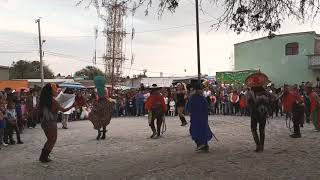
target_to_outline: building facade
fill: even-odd
[[[0,81],[5,80],[9,80],[9,67],[5,66],[0,66]]]
[[[320,36],[313,31],[309,32],[305,32],[288,34],[278,35],[271,39],[267,37],[262,38],[239,43],[234,45],[234,52],[235,70],[259,69],[268,76],[271,81],[277,85],[281,85],[285,83],[290,84],[298,84],[302,82],[310,81],[315,82],[317,77],[320,77]]]

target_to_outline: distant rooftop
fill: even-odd
[[[9,66],[4,66],[0,65],[0,68],[5,69],[9,69]]]
[[[306,34],[313,34],[317,36],[320,36],[318,33],[317,35],[315,31],[306,31],[308,32],[303,32],[291,33],[283,34],[275,35],[275,37],[273,38],[288,36],[294,36]],[[254,39],[246,41],[245,41],[238,43],[234,44],[234,46],[237,46],[238,45],[247,43],[260,40],[265,39],[269,39],[268,35],[267,37],[266,35],[265,37]]]

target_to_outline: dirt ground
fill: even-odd
[[[219,180],[252,180],[261,179],[320,180],[320,133],[314,132],[311,124],[306,124],[302,131],[303,138],[293,139],[289,138],[290,133],[283,118],[270,119],[266,129],[265,151],[261,153],[252,152],[255,147],[250,130],[250,121],[248,117],[217,116],[210,116],[210,126],[220,141],[210,141],[210,153],[195,153],[195,146],[190,137],[188,127],[181,127],[177,117],[166,119],[167,130],[162,138],[154,140],[148,138],[151,134],[147,124],[147,118],[143,117],[137,118],[114,118],[108,128],[106,140],[99,141],[95,140],[96,134],[90,121],[69,122],[69,130],[58,129],[58,140],[52,154],[53,162],[46,164],[39,163],[38,159],[45,137],[41,129],[26,129],[22,137],[25,144],[6,147],[0,150],[0,180],[19,180],[44,179],[48,180],[55,179],[60,180],[65,179],[86,180],[96,179],[115,180],[119,179],[140,180],[168,180],[172,179]]]

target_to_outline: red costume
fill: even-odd
[[[167,107],[164,100],[163,96],[159,95],[151,95],[147,100],[145,104],[145,108],[149,111],[152,111],[152,108],[156,105],[161,105],[162,109],[162,110],[165,114],[167,110]]]

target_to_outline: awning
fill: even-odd
[[[83,89],[86,87],[84,86],[79,83],[63,83],[58,85],[62,88],[66,88],[79,89]]]
[[[0,81],[0,90],[4,90],[6,88],[12,88],[10,89],[18,90],[29,87],[29,84],[27,80],[6,80],[4,81]]]

